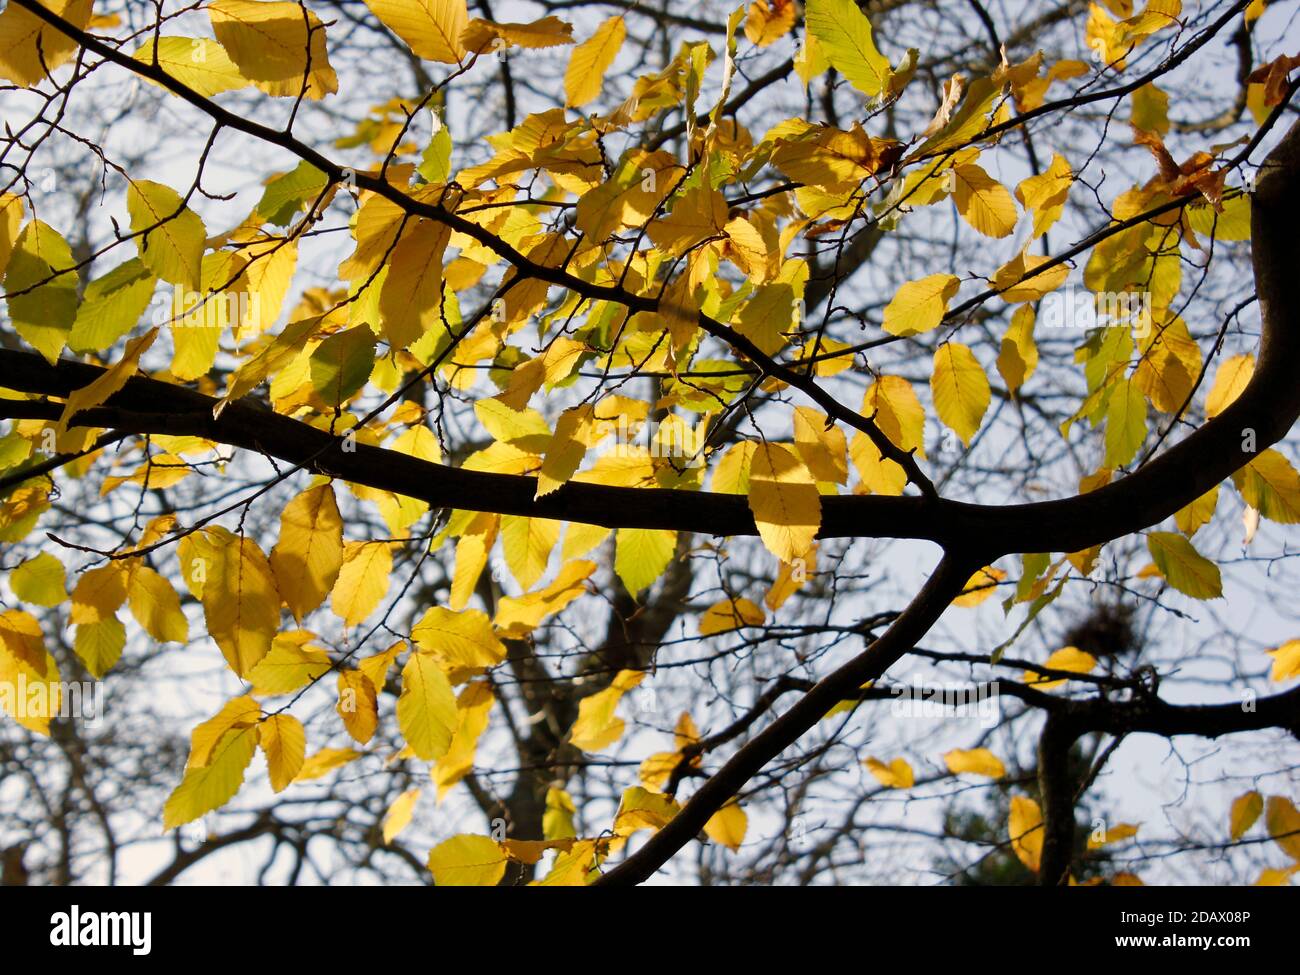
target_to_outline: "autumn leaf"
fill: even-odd
[[[9,4],[0,14],[0,78],[21,86],[33,87],[54,70],[70,60],[78,48],[74,40],[16,4]],[[42,6],[65,19],[78,29],[85,29],[91,16],[93,0],[41,0]]]
[[[904,758],[896,758],[887,764],[875,758],[866,758],[863,763],[881,784],[887,788],[898,789],[904,789],[911,788],[914,783],[914,773],[909,763]]]
[[[983,368],[968,347],[959,343],[946,342],[935,351],[931,387],[936,410],[943,423],[951,429],[969,446],[980,425],[991,398],[991,390]]]
[[[299,620],[319,606],[334,587],[344,561],[343,524],[331,484],[322,484],[301,493],[286,505],[281,515],[279,540],[270,555],[270,563],[276,578],[277,588],[294,617]]]
[[[1170,532],[1152,532],[1147,534],[1147,546],[1153,560],[1163,577],[1177,590],[1196,599],[1212,599],[1222,596],[1222,582],[1219,567],[1202,556],[1183,535]]]
[[[435,886],[492,886],[497,884],[504,875],[509,859],[499,843],[489,837],[473,835],[460,835],[447,840],[434,847],[429,854],[427,864],[433,875]]]
[[[366,5],[380,21],[405,42],[419,58],[450,64],[457,63],[466,51],[459,40],[468,22],[466,0],[365,0]]]
[[[357,626],[373,613],[387,593],[392,565],[392,550],[387,542],[349,541],[343,544],[341,566],[332,589],[331,608],[347,627]]]
[[[1038,872],[1040,868],[1044,834],[1042,816],[1039,806],[1034,800],[1021,796],[1013,796],[1010,805],[1009,830],[1012,848],[1019,860],[1030,870]]]
[[[420,652],[411,653],[402,672],[402,690],[397,705],[398,724],[405,739],[417,757],[426,760],[437,759],[446,753],[457,725],[456,702],[448,679],[433,654]]]
[[[136,239],[141,261],[162,279],[190,291],[198,290],[202,277],[202,259],[206,243],[207,232],[200,217],[189,209],[175,191],[162,184],[149,181],[135,181],[128,185],[127,204],[132,232],[138,235]]]
[[[244,776],[258,743],[258,731],[256,726],[231,729],[216,745],[207,764],[188,768],[182,781],[168,798],[164,807],[163,825],[166,831],[199,818],[223,805],[232,798],[243,784]]]
[[[259,727],[259,743],[265,755],[272,787],[275,792],[282,792],[297,776],[304,765],[306,741],[305,732],[301,723],[291,715],[282,713],[269,716]]]
[[[951,299],[959,289],[960,281],[955,275],[937,274],[904,284],[886,307],[884,313],[883,328],[892,335],[907,336],[928,332],[939,325]]]
[[[805,5],[805,21],[810,35],[815,38],[820,52],[856,88],[868,97],[876,97],[883,90],[891,73],[888,61],[879,53],[874,43],[870,21],[851,0],[809,0]]]
[[[969,773],[997,780],[1005,776],[1006,770],[1003,762],[985,747],[967,750],[951,750],[944,755],[945,763],[950,771],[955,774]]]
[[[589,39],[575,47],[565,74],[564,85],[567,104],[573,107],[580,107],[594,100],[600,94],[605,74],[617,56],[626,36],[626,26],[623,16],[614,16],[603,22]]]
[[[328,61],[325,29],[315,13],[289,0],[212,0],[207,9],[216,38],[244,77],[269,95],[319,99],[338,90],[338,79]]]
[[[764,442],[756,445],[751,466],[748,493],[748,503],[765,546],[781,561],[788,562],[805,555],[814,542],[821,520],[821,502],[814,480],[798,456],[788,446]]]

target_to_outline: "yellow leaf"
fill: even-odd
[[[499,843],[487,836],[463,834],[453,837],[439,844],[430,851],[427,864],[433,875],[436,886],[495,886],[504,875],[508,861],[507,855]]]
[[[615,571],[629,593],[635,597],[660,577],[672,559],[676,547],[677,533],[672,530],[620,528],[616,533]]]
[[[996,593],[997,584],[1007,577],[1005,571],[989,566],[979,570],[971,576],[960,595],[953,600],[953,605],[961,607],[972,607],[981,604]]]
[[[767,245],[759,229],[751,222],[743,217],[737,217],[728,221],[724,229],[728,238],[727,255],[749,278],[757,283],[761,283],[768,278],[768,258]],[[694,320],[689,314],[686,319],[687,326],[693,326]],[[787,300],[787,308],[794,302]],[[788,266],[794,262],[786,262]]]
[[[1013,796],[1010,803],[1009,832],[1013,850],[1024,866],[1037,873],[1040,867],[1043,842],[1042,817],[1040,808],[1034,800],[1020,796]]]
[[[16,596],[24,602],[48,607],[57,605],[69,597],[65,587],[65,567],[56,557],[47,552],[43,552],[31,559],[24,561],[11,572],[9,582]]]
[[[812,79],[818,77],[828,69],[829,63],[816,38],[810,34],[806,34],[795,56],[793,66],[805,89],[810,85]]]
[[[1154,562],[1163,577],[1177,590],[1196,599],[1219,598],[1222,594],[1222,581],[1219,567],[1199,554],[1188,539],[1175,532],[1150,532],[1147,536],[1147,546]]]
[[[164,829],[169,830],[196,819],[222,806],[232,798],[242,785],[246,769],[252,758],[258,742],[258,731],[255,725],[229,730],[213,749],[209,764],[188,768],[182,781],[169,797],[164,806]]]
[[[4,281],[10,322],[20,336],[52,363],[57,360],[75,323],[79,302],[77,273],[67,273],[76,263],[66,240],[46,224],[33,219],[21,230],[9,259]],[[8,7],[6,14],[15,8]]]
[[[960,278],[950,274],[934,274],[902,285],[884,310],[882,328],[891,334],[901,336],[915,335],[930,331],[940,324],[951,300],[960,288]]]
[[[596,563],[588,561],[574,561],[566,564],[552,584],[541,590],[518,598],[506,597],[500,598],[493,626],[505,637],[511,639],[523,639],[548,617],[556,613],[588,591],[585,582],[596,569]]]
[[[331,609],[349,628],[358,625],[371,615],[387,593],[392,566],[392,552],[388,542],[349,541],[344,544],[342,565],[332,591]]]
[[[1014,394],[1033,373],[1037,366],[1039,357],[1033,334],[1035,314],[1032,304],[1023,304],[1013,313],[1011,322],[1001,341],[999,353],[996,364],[999,373],[1007,384],[1009,391]]]
[[[748,495],[748,503],[765,546],[781,561],[786,562],[805,556],[814,541],[821,523],[821,501],[815,482],[805,465],[791,449],[785,445],[763,442],[756,445],[751,465]]]
[[[207,9],[216,38],[244,77],[269,95],[318,99],[337,90],[337,78],[328,60],[325,29],[317,15],[293,0],[212,0]]]
[[[280,594],[297,621],[318,607],[335,586],[343,561],[342,521],[332,486],[326,483],[304,491],[286,505],[281,515],[279,538],[270,555],[270,562]]]
[[[955,774],[968,773],[984,776],[995,780],[1003,777],[1006,773],[1005,764],[986,748],[976,748],[968,750],[951,750],[944,755],[945,762],[950,771]]]
[[[912,787],[914,783],[914,773],[909,763],[903,758],[896,758],[887,765],[874,757],[865,759],[863,763],[882,785],[888,788],[904,789]]]
[[[423,59],[452,64],[457,63],[465,52],[459,39],[468,22],[467,6],[465,0],[365,0],[366,4],[379,20],[405,42],[417,56]]]
[[[613,830],[617,836],[628,837],[643,829],[659,830],[673,818],[679,810],[677,802],[668,796],[652,792],[635,785],[624,792],[614,820]]]
[[[160,642],[187,642],[189,634],[188,621],[181,608],[179,597],[170,583],[154,570],[142,563],[131,567],[128,585],[128,600],[132,615],[144,630],[154,639]]]
[[[816,40],[821,53],[856,88],[868,97],[875,97],[884,90],[891,74],[889,63],[875,47],[870,22],[852,0],[807,0],[805,7],[805,18],[808,34]]]
[[[496,540],[500,517],[490,513],[478,513],[457,543],[452,583],[448,602],[451,609],[458,610],[463,609],[473,594],[483,570],[486,566],[489,553]]]
[[[576,813],[576,807],[571,796],[565,790],[552,787],[547,790],[543,823],[543,837],[548,840],[576,837],[576,833],[573,818]]]
[[[78,49],[77,42],[23,8],[11,3],[0,14],[0,78],[25,87],[34,87],[52,71],[68,61]],[[85,29],[91,16],[92,0],[39,0],[41,6],[62,17],[80,29]]]
[[[395,663],[397,659],[407,648],[406,642],[399,640],[392,644],[383,652],[366,657],[357,663],[357,669],[367,676],[377,692],[382,691],[386,686],[388,672]]]
[[[561,523],[548,519],[506,515],[501,518],[501,535],[503,552],[507,566],[522,589],[529,590],[544,575],[553,549],[559,537]]]
[[[21,610],[7,610],[0,614],[0,644],[14,660],[43,676],[45,672],[48,655],[46,651],[39,623],[33,616]]]
[[[260,695],[278,695],[292,692],[327,673],[330,668],[330,659],[324,651],[304,646],[296,639],[311,637],[304,630],[293,633],[278,635],[273,641],[271,651],[249,672],[248,679],[253,685],[253,693]]]
[[[129,182],[127,193],[127,204],[131,230],[135,234],[141,262],[163,280],[195,293],[200,287],[207,232],[200,217],[186,206],[177,192],[160,183],[142,180]]]
[[[452,232],[446,225],[430,220],[420,219],[408,223],[393,251],[388,266],[388,272],[379,295],[379,309],[384,337],[394,351],[406,349],[432,329],[441,329],[443,310],[443,257]]]
[[[817,544],[813,544],[804,558],[790,563],[781,563],[781,568],[764,598],[764,604],[773,612],[777,611],[816,571]]]
[[[217,744],[233,729],[254,727],[261,718],[261,708],[251,696],[244,695],[227,702],[215,716],[197,725],[191,735],[191,746],[186,768],[201,767],[210,764]]]
[[[1085,674],[1091,672],[1098,662],[1095,657],[1074,647],[1065,647],[1052,653],[1042,666],[1051,670]],[[1049,678],[1032,670],[1025,670],[1024,681],[1039,690],[1045,690],[1057,687],[1065,683],[1065,678]]]
[[[726,599],[719,601],[704,611],[699,620],[699,628],[700,636],[704,637],[748,627],[762,626],[766,618],[764,611],[750,600],[739,598],[734,600]]]
[[[21,726],[34,733],[49,736],[50,720],[60,714],[63,706],[63,691],[57,662],[45,651],[38,624],[27,614],[14,609],[0,613],[0,706]],[[20,700],[12,690],[25,683],[27,691],[26,700]],[[29,652],[40,654],[35,666],[26,656]]]
[[[1147,403],[1137,382],[1127,378],[1121,378],[1114,382],[1106,410],[1105,451],[1104,466],[1114,469],[1129,463],[1135,458],[1147,434]]]
[[[1168,315],[1163,321],[1153,322],[1150,311],[1135,314],[1136,323],[1147,332],[1141,344],[1141,359],[1132,377],[1158,411],[1176,414],[1191,397],[1201,371],[1202,363],[1199,345],[1191,336],[1183,319],[1175,315]]]
[[[207,38],[174,36],[157,38],[156,59],[160,68],[173,78],[206,97],[249,86],[253,83],[242,75],[238,67],[219,43]],[[133,59],[147,65],[153,64],[155,59],[155,44],[152,37],[132,55]],[[145,79],[156,85],[152,79]]]
[[[118,661],[124,648],[126,639],[124,625],[115,617],[109,617],[95,622],[78,624],[75,631],[74,650],[92,676],[99,680]]]
[[[747,440],[736,444],[727,449],[714,468],[711,483],[711,491],[718,493],[746,494],[748,490],[753,455],[756,448],[755,442]]]
[[[490,52],[498,52],[508,45],[529,49],[553,47],[572,43],[572,25],[553,16],[548,16],[529,23],[498,23],[478,18],[471,20],[460,36],[461,45],[470,53],[484,54]]]
[[[1290,878],[1300,871],[1300,862],[1292,867],[1282,870],[1267,868],[1262,870],[1254,886],[1286,886],[1290,884]]]
[[[1300,676],[1300,639],[1293,639],[1286,642],[1274,649],[1266,651],[1273,659],[1273,664],[1269,679],[1275,682],[1281,682],[1295,677]]]
[[[1228,358],[1219,365],[1206,401],[1206,416],[1212,418],[1220,413],[1238,397],[1252,378],[1255,364],[1253,355],[1242,355]]]
[[[270,715],[260,726],[260,745],[266,757],[271,785],[275,792],[281,792],[298,776],[304,764],[306,741],[304,728],[298,719],[286,713]]]
[[[589,403],[562,412],[556,423],[555,431],[546,450],[538,476],[535,498],[540,498],[558,489],[572,477],[582,462],[592,437],[594,409]]]
[[[1043,173],[1028,177],[1017,185],[1016,196],[1025,207],[1033,212],[1033,237],[1038,238],[1048,231],[1062,214],[1074,176],[1068,161],[1058,153],[1054,153],[1052,162]]]
[[[678,257],[705,240],[721,236],[727,221],[728,208],[721,192],[712,188],[707,180],[702,184],[692,188],[676,198],[669,216],[650,222],[648,233],[655,246],[667,256]]]
[[[1296,861],[1300,861],[1300,813],[1289,799],[1279,796],[1272,796],[1267,799],[1265,822],[1269,835],[1286,854]]]
[[[1260,452],[1246,466],[1233,473],[1233,481],[1244,500],[1264,517],[1282,524],[1300,524],[1300,475],[1285,456],[1272,448]]]
[[[1233,841],[1239,840],[1251,827],[1258,819],[1263,810],[1264,804],[1263,798],[1259,792],[1253,790],[1239,796],[1233,801],[1230,811],[1230,836]]]
[[[296,241],[274,239],[250,244],[242,249],[242,254],[249,259],[242,272],[248,291],[247,307],[240,306],[236,342],[243,342],[264,332],[277,323],[297,265],[298,253]],[[282,331],[276,340],[281,340],[285,337]]]
[[[81,577],[73,591],[70,621],[74,623],[94,623],[113,616],[127,598],[127,579],[125,569],[120,563],[111,562],[105,565],[86,571]]]
[[[903,377],[891,375],[881,375],[869,386],[863,400],[861,413],[866,416],[873,416],[877,426],[894,445],[905,451],[915,451],[918,456],[924,458],[924,433],[925,411],[910,382]]]
[[[448,791],[468,774],[473,767],[478,740],[487,726],[495,700],[490,684],[481,681],[468,683],[457,698],[457,724],[447,751],[437,762],[431,773],[432,777],[438,788],[438,802],[442,801]]]
[[[976,164],[953,166],[954,182],[953,195],[959,213],[978,232],[988,237],[1002,238],[1011,234],[1019,218],[1014,199],[1008,191]]]
[[[378,712],[376,688],[369,678],[359,670],[343,669],[338,672],[338,694],[336,709],[349,736],[360,744],[368,743],[378,726]]]
[[[735,801],[724,806],[706,822],[704,829],[709,838],[733,851],[738,851],[745,838],[748,822],[747,815]]]
[[[560,853],[556,858],[551,870],[540,883],[546,886],[583,886],[589,884],[598,874],[598,867],[608,853],[608,842],[604,840],[585,840],[574,842],[569,850]]]
[[[456,703],[449,681],[433,654],[416,652],[411,654],[402,672],[402,690],[396,708],[399,727],[415,755],[424,760],[438,759],[447,752],[458,723]]]
[[[236,675],[244,678],[269,651],[280,621],[280,600],[269,563],[259,546],[251,539],[230,535],[223,543],[214,546],[211,552],[212,560],[202,592],[202,603],[209,633],[217,644]]]
[[[1175,513],[1175,520],[1178,530],[1188,537],[1192,536],[1202,527],[1210,522],[1213,517],[1217,507],[1219,488],[1216,484],[1212,489],[1190,503]]]
[[[1097,849],[1110,845],[1118,843],[1137,835],[1140,826],[1133,824],[1123,823],[1107,829],[1101,839],[1090,835],[1088,842],[1088,849]]]
[[[626,692],[641,683],[645,676],[643,672],[625,670],[619,672],[609,687],[582,699],[579,703],[579,715],[569,733],[569,741],[575,747],[588,753],[601,751],[620,738],[625,728],[625,722],[614,714],[618,704]]]
[[[644,223],[654,214],[663,198],[676,183],[679,177],[680,163],[673,155],[663,150],[648,151],[634,147],[626,154],[609,180],[579,199],[575,216],[575,227],[594,242],[604,241],[618,228]]]
[[[1070,269],[1068,264],[1060,263],[1040,272],[1033,270],[1053,260],[1049,256],[1032,254],[1025,250],[997,270],[991,282],[1003,300],[1010,304],[1037,300],[1060,287],[1067,279]]]
[[[489,683],[480,681],[468,684],[457,698],[458,723],[448,750],[437,762],[431,774],[438,788],[438,802],[442,801],[448,791],[466,775],[473,767],[478,741],[488,724],[495,699]]]
[[[758,47],[767,47],[789,33],[794,26],[796,6],[792,0],[754,0],[748,8],[744,30],[746,37]]]
[[[388,845],[409,825],[422,791],[417,788],[402,792],[389,808],[385,815],[382,826],[382,832],[384,843]]]
[[[453,667],[479,670],[494,666],[506,658],[506,648],[494,633],[490,622],[483,612],[473,609],[456,612],[442,607],[431,607],[411,630],[412,637],[421,650],[433,653]]]
[[[5,273],[17,242],[24,211],[23,198],[11,193],[0,193],[0,277]],[[18,8],[8,8],[13,11]],[[0,14],[1,19],[5,14]]]
[[[331,771],[362,757],[362,753],[350,748],[341,749],[325,748],[306,759],[294,782],[302,782],[314,780],[322,777]]]
[[[128,343],[120,360],[100,374],[94,381],[68,395],[62,412],[56,426],[56,433],[60,438],[66,432],[69,423],[79,412],[99,406],[115,393],[122,389],[137,370],[139,358],[152,344],[158,333],[159,328],[155,327]]]
[[[983,368],[968,347],[959,343],[947,342],[935,350],[931,386],[935,407],[941,421],[956,433],[968,448],[979,427],[991,399],[991,390]]]

